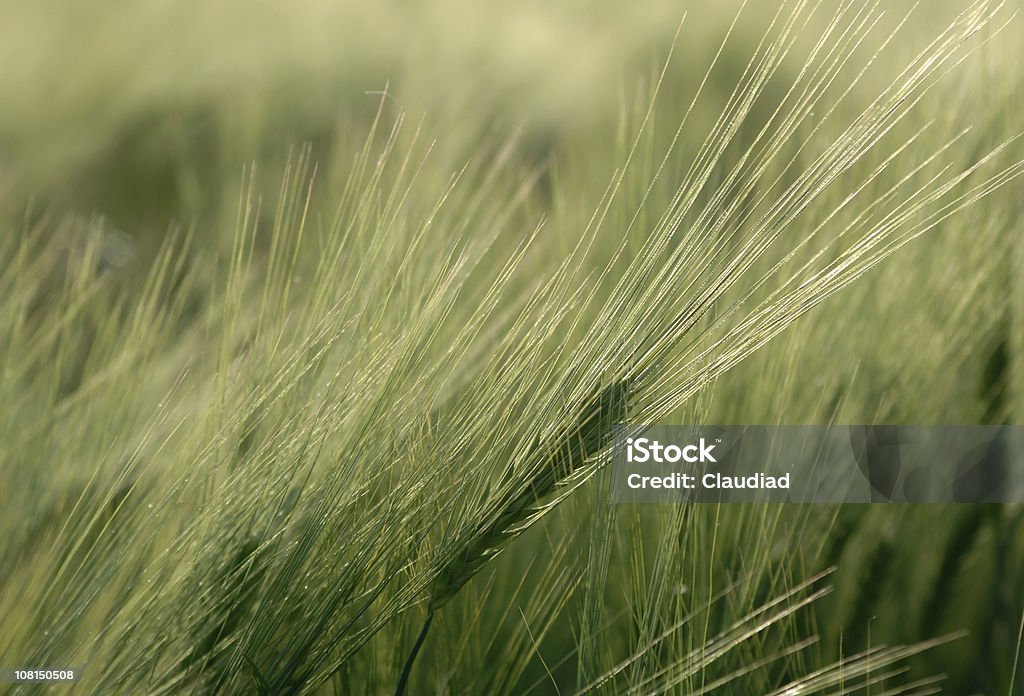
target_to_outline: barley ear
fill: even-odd
[[[517,536],[524,531],[550,507],[544,503],[562,483],[581,471],[585,464],[601,454],[612,442],[616,426],[625,419],[630,389],[629,380],[619,380],[606,387],[584,402],[579,415],[561,436],[548,445],[537,444],[526,460],[538,464],[535,474],[519,485],[505,485],[495,497],[492,508],[500,511],[496,517],[485,520],[473,527],[465,545],[439,572],[430,587],[428,610],[424,624],[406,660],[395,691],[396,696],[404,696],[413,666],[431,625],[435,612],[454,597],[465,584]]]
[[[584,402],[579,415],[552,443],[535,445],[528,459],[538,464],[535,474],[517,486],[505,486],[495,498],[492,509],[499,511],[496,516],[484,520],[475,526],[462,549],[437,575],[430,588],[429,611],[434,611],[446,603],[490,560],[499,554],[512,540],[526,529],[549,508],[544,502],[557,488],[610,446],[617,425],[625,419],[631,387],[629,381],[623,379],[609,385]]]

